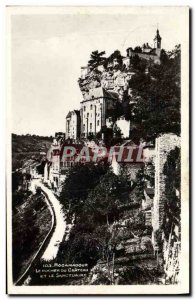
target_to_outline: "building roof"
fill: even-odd
[[[34,162],[34,163],[29,166],[31,167],[35,167],[41,164],[39,163],[41,162]]]
[[[104,88],[102,87],[98,87],[96,88],[90,89],[88,93],[88,94],[85,95],[85,99],[80,103],[87,101],[89,101],[95,99],[103,98],[107,99],[111,99],[118,100],[118,94],[114,92],[108,91]]]
[[[154,55],[158,55],[156,53],[156,48],[153,48],[150,52],[150,54]]]
[[[146,55],[150,55],[157,56],[156,52],[156,48],[150,48],[152,49],[148,48],[144,48],[142,52],[138,52],[134,50],[131,50],[131,52],[137,54],[139,56]],[[147,51],[143,51],[146,49],[146,50],[150,50],[146,52]]]
[[[74,110],[73,112],[77,114],[79,117],[80,113],[80,110]]]
[[[22,168],[25,169],[25,168],[29,168],[29,167],[33,168],[39,165],[41,163],[36,161],[35,161],[31,159],[29,159],[29,160],[25,162]]]
[[[71,113],[73,112],[69,111],[66,117],[66,118],[70,118],[71,117]]]
[[[159,33],[159,30],[157,28],[156,34],[154,40],[161,40],[162,39]]]
[[[80,115],[80,111],[78,110],[72,110],[74,111],[69,111],[66,117],[66,118],[70,118],[73,113],[77,114],[78,117]]]
[[[117,93],[112,91],[108,91],[104,89],[103,88],[104,92],[104,97],[109,98],[111,98],[117,100],[118,98],[118,94]]]

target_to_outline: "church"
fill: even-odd
[[[126,50],[127,52],[127,57],[133,57],[136,55],[137,55],[141,58],[149,61],[150,60],[157,64],[160,64],[161,45],[161,41],[162,39],[159,33],[159,31],[157,28],[156,34],[154,40],[154,47],[151,47],[148,43],[144,43],[142,47],[136,47],[137,49],[138,50],[134,49],[134,51],[131,47]]]

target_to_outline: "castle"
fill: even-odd
[[[105,70],[103,64],[99,66],[95,70],[91,70],[89,66],[81,67],[81,76],[79,80],[80,88],[84,99],[80,103],[81,105],[80,110],[74,110],[69,112],[66,117],[66,137],[75,140],[82,138],[87,138],[91,135],[95,136],[104,126],[108,127],[112,127],[112,121],[111,119],[112,113],[116,106],[116,102],[122,102],[125,94],[131,95],[131,90],[128,84],[131,78],[135,74],[131,67],[131,59],[136,56],[136,55],[142,59],[156,64],[160,64],[161,44],[162,39],[157,28],[154,40],[154,47],[152,47],[147,43],[140,47],[136,47],[133,51],[132,47],[127,49],[127,56],[122,58],[122,66],[119,67],[119,61],[115,57],[111,63],[110,61]],[[128,138],[130,130],[130,122],[124,120],[123,116],[121,116],[116,123],[121,130],[124,138]],[[124,130],[126,126],[129,130]]]
[[[150,60],[154,62],[155,63],[160,64],[161,45],[161,41],[162,39],[159,33],[159,30],[157,29],[156,35],[154,39],[154,48],[152,48],[148,43],[144,44],[146,43],[143,44],[142,48],[136,47],[137,49],[128,48],[127,51],[127,57],[133,57],[136,55],[138,55],[141,59]]]

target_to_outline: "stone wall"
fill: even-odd
[[[164,213],[165,191],[165,184],[164,167],[167,157],[171,150],[175,149],[175,147],[180,147],[180,137],[174,134],[170,133],[166,134],[164,134],[156,139],[155,146],[155,192],[153,206],[152,223],[154,231],[158,230],[161,225],[162,225]]]

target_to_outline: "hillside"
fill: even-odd
[[[15,170],[19,168],[21,168],[24,163],[25,162],[30,159],[38,160],[38,161],[42,158],[42,154],[43,152],[47,153],[53,139],[52,135],[51,137],[44,136],[32,135],[26,134],[28,135],[22,135],[12,134],[12,169]]]
[[[115,124],[116,120],[122,117],[131,122],[130,135],[131,139],[137,144],[141,140],[152,141],[163,133],[171,132],[180,135],[180,75],[180,64],[181,52],[180,45],[176,45],[170,53],[162,49],[159,58],[158,64],[153,61],[145,59],[136,52],[138,54],[132,56],[122,57],[120,51],[116,50],[107,58],[103,56],[105,52],[92,51],[88,65],[82,69],[81,76],[78,80],[79,86],[83,96],[84,102],[96,96],[90,92],[96,90],[100,87],[105,90],[110,94],[116,93],[118,100],[109,110],[109,115],[106,115],[113,121],[110,123]],[[87,123],[87,120],[83,120]]]
[[[46,203],[44,196],[39,194],[38,192],[34,195],[29,192],[29,190],[27,194],[25,191],[20,191],[20,193],[14,191],[13,198],[13,217],[12,221],[13,227],[13,277],[15,282],[24,271],[33,258],[51,227],[51,215]]]

